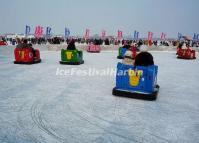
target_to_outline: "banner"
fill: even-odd
[[[101,38],[104,39],[105,39],[106,35],[106,31],[104,29],[101,34]]]
[[[178,32],[178,40],[181,40],[182,36],[183,37],[181,33]]]
[[[199,37],[198,36],[199,34],[195,33],[194,32],[193,41],[197,41]]]
[[[153,33],[149,31],[148,34],[148,41],[152,41],[153,39]]]
[[[119,30],[118,29],[117,38],[120,39],[123,37],[123,32]]]
[[[35,29],[35,31],[34,35],[36,38],[40,38],[42,36],[43,32],[43,27],[39,26],[38,25]]]
[[[26,37],[30,34],[30,30],[31,30],[30,26],[26,25],[25,32],[25,37]]]
[[[162,32],[161,35],[160,39],[163,40],[167,39],[166,38],[166,34]]]
[[[87,28],[84,36],[85,39],[88,39],[89,38],[90,30],[88,29]]]
[[[65,28],[65,39],[67,39],[69,37],[70,33],[70,32],[69,28]]]
[[[134,40],[138,40],[139,38],[139,32],[135,30],[134,33],[134,37],[133,38]]]
[[[51,29],[52,28],[48,27],[46,29],[46,38],[50,38],[51,36]]]

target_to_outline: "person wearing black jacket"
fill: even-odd
[[[148,52],[141,52],[136,56],[134,66],[149,66],[154,65],[154,63],[153,56]]]
[[[75,41],[73,40],[71,40],[68,45],[67,48],[67,50],[76,50]]]

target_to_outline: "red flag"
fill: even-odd
[[[34,35],[36,38],[40,38],[42,36],[43,32],[43,27],[39,26],[38,25],[35,29],[35,31]]]
[[[104,39],[105,39],[106,35],[106,31],[104,29],[101,34],[101,38]]]
[[[86,34],[85,32],[84,38],[88,39],[89,37],[90,30],[88,29],[86,29]]]
[[[153,33],[149,31],[148,34],[148,41],[152,41],[153,37]]]
[[[161,35],[160,39],[163,40],[167,39],[166,38],[166,34],[162,32]]]
[[[117,38],[120,39],[124,36],[123,35],[122,31],[118,30],[118,33]]]

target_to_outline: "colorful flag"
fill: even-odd
[[[65,28],[65,39],[67,39],[69,37],[70,33],[70,32],[69,28]]]
[[[134,33],[134,38],[132,39],[137,40],[139,39],[139,32],[135,30]]]
[[[30,26],[26,25],[25,31],[25,35],[26,37],[30,34],[30,30],[31,30]]]
[[[148,41],[152,41],[153,37],[153,33],[149,31],[148,34]]]
[[[106,31],[104,30],[102,30],[101,37],[103,39],[105,39],[106,35]]]
[[[181,33],[178,32],[178,40],[179,40],[183,37]]]
[[[123,32],[119,30],[118,29],[117,38],[120,39],[123,37]]]
[[[90,30],[88,29],[87,28],[84,36],[85,39],[88,39],[90,34]]]
[[[51,29],[52,28],[48,27],[46,29],[46,36],[48,39],[51,35]]]
[[[198,40],[198,34],[196,33],[194,33],[193,39],[194,41]]]
[[[35,31],[34,35],[36,38],[40,38],[42,36],[43,32],[43,27],[39,26],[38,25],[35,29]]]
[[[166,38],[166,34],[162,32],[161,35],[160,39],[163,40],[167,39]]]

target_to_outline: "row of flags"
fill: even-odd
[[[195,33],[194,34],[192,38],[193,41],[198,41],[199,39],[199,34]],[[185,37],[187,36],[184,36],[180,33],[178,33],[178,40],[180,40]],[[191,39],[191,38],[190,37],[190,39]]]
[[[43,36],[43,27],[41,26],[36,26],[34,32],[34,36],[37,38],[39,38]],[[50,38],[52,35],[51,30],[52,32],[52,28],[50,27],[46,27],[46,33],[45,34],[46,38]],[[25,31],[25,36],[28,37],[26,36],[30,35],[31,29],[31,27],[27,25],[26,24]],[[65,38],[68,38],[70,36],[70,32],[69,28],[65,28]]]
[[[39,38],[43,36],[44,35],[43,32],[43,27],[41,26],[36,26],[34,32],[34,36],[37,38]],[[46,38],[50,38],[52,35],[52,28],[50,27],[46,27],[46,31],[45,36]],[[31,27],[27,25],[26,24],[25,33],[26,38],[29,34],[30,36],[31,28]],[[132,35],[132,36],[134,40],[138,40],[139,38],[139,32],[135,30],[133,34]],[[90,37],[90,29],[86,29],[85,31],[84,38],[87,39]],[[123,37],[123,31],[119,30],[117,32],[117,39],[122,39]],[[69,28],[65,28],[65,34],[64,32],[65,38],[68,38],[70,36],[70,32]],[[153,37],[154,33],[150,31],[148,33],[148,40],[151,41],[153,40]],[[104,30],[102,30],[100,37],[103,39],[107,38],[106,37],[106,31]],[[160,36],[161,41],[162,40],[166,40],[166,35],[163,31]],[[199,34],[195,33],[194,32],[193,40],[199,40]],[[178,33],[178,40],[181,40],[183,37],[184,36],[180,33]]]
[[[35,27],[34,36],[37,38],[41,38],[39,37],[43,36],[43,27],[41,26],[37,26]],[[26,36],[30,35],[31,29],[31,27],[27,25],[26,24],[25,31],[25,36],[28,37]],[[51,35],[51,29],[52,28],[48,27],[46,29],[46,37]]]

